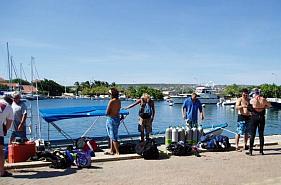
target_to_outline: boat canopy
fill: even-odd
[[[44,109],[39,109],[41,117],[48,123],[61,120],[64,119],[68,119],[84,117],[104,116],[106,116],[106,110],[107,106],[86,106],[82,107],[66,107],[62,108]],[[121,115],[128,115],[129,113],[127,110],[121,109],[120,112]]]

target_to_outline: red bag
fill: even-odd
[[[86,142],[83,148],[83,151],[89,151],[87,150],[96,151],[94,152],[98,151],[98,146],[95,140],[90,140],[86,141]]]

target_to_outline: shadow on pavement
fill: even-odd
[[[82,170],[83,169],[76,168],[58,169],[51,169],[50,167],[50,171],[43,170],[45,171],[37,170],[17,170],[17,171],[15,174],[14,172],[12,178],[18,178],[35,179],[52,178],[52,177],[65,176],[77,173],[78,170]],[[85,170],[90,169],[102,169],[102,167],[92,166],[88,168],[84,168]],[[20,174],[22,173],[29,173],[27,174]]]
[[[264,155],[281,155],[281,148],[265,148],[264,151]],[[259,151],[259,149],[254,149],[254,151]]]

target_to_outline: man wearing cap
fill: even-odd
[[[7,171],[4,170],[4,154],[3,150],[4,146],[4,136],[9,128],[10,128],[14,118],[13,113],[13,111],[11,107],[12,101],[12,97],[8,96],[5,96],[3,100],[2,98],[0,101],[0,177],[2,177],[11,176],[12,174]]]
[[[249,153],[246,154],[252,155],[253,148],[254,144],[254,141],[256,133],[256,129],[258,128],[259,137],[260,141],[260,154],[264,155],[263,151],[264,143],[264,137],[265,117],[265,109],[271,107],[271,105],[265,98],[260,95],[260,93],[259,89],[255,89],[254,96],[250,101],[250,103],[252,106],[252,115],[250,125],[250,144]]]
[[[24,102],[21,101],[21,94],[17,92],[13,94],[13,102],[12,107],[14,115],[14,122],[12,128],[12,133],[10,139],[10,143],[14,141],[16,137],[25,140],[27,139],[26,134],[26,124],[27,112],[27,108]]]
[[[204,118],[203,110],[202,109],[202,105],[200,101],[197,97],[197,95],[196,93],[192,93],[191,97],[186,99],[183,104],[182,107],[182,115],[183,119],[185,119],[188,126],[193,127],[198,127],[198,109],[200,113],[200,117],[202,121]]]

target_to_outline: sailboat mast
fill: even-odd
[[[33,63],[34,57],[31,56],[31,85],[33,85]],[[33,90],[31,93],[33,94]]]
[[[7,49],[7,53],[8,61],[7,59],[8,63],[8,70],[9,84],[9,89],[11,92],[11,77],[12,79],[11,74],[11,68],[10,57],[9,46],[8,42],[6,43]]]

